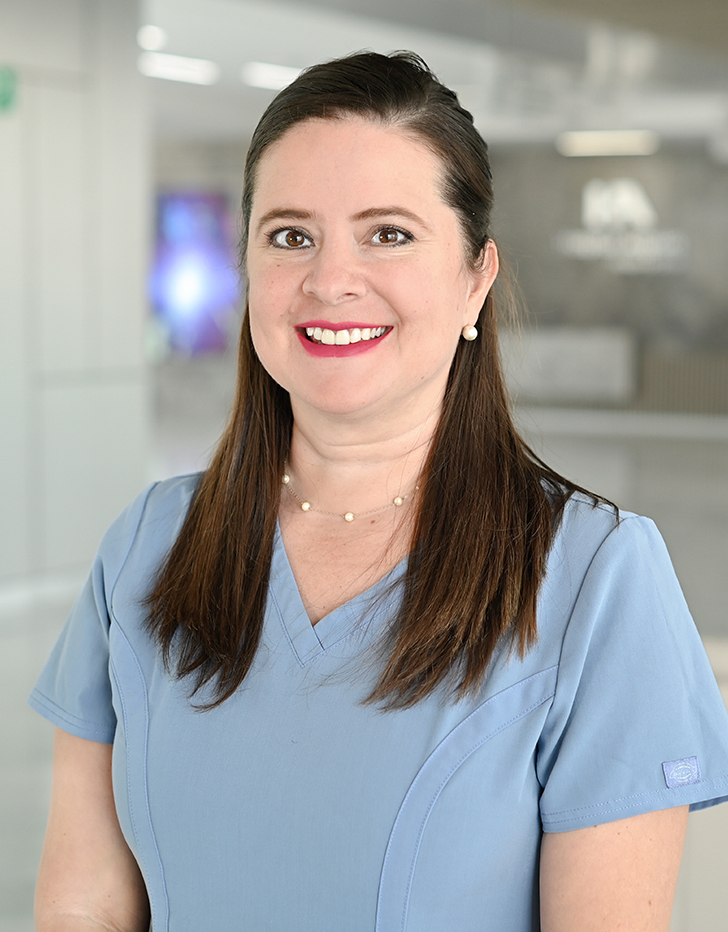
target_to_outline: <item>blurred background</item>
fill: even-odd
[[[478,0],[60,0],[1,0],[0,13],[0,695],[8,713],[0,724],[0,931],[27,932],[50,785],[50,729],[23,702],[61,626],[105,527],[146,482],[203,467],[226,417],[234,376],[234,352],[244,286],[235,263],[242,168],[250,135],[267,102],[304,66],[359,49],[414,49],[460,96],[491,148],[497,199],[495,237],[521,282],[529,314],[520,333],[503,328],[503,354],[519,421],[537,451],[568,477],[658,521],[724,692],[728,696],[728,148],[728,6],[724,0],[612,0],[521,0],[507,4]],[[728,926],[728,819],[722,808],[693,815],[672,932],[723,932]]]

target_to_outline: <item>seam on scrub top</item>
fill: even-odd
[[[405,928],[413,879],[426,826],[432,811],[446,785],[462,765],[478,750],[485,744],[499,733],[530,713],[553,697],[553,692],[551,692],[506,722],[479,741],[460,758],[441,782],[433,795],[422,819],[418,833],[408,878],[405,902],[403,907],[402,920],[402,929]]]
[[[701,788],[710,788],[716,785],[722,785],[728,783],[728,774],[724,774],[718,777],[702,780],[698,783],[688,784],[683,787],[672,789],[668,788],[651,790],[641,793],[623,797],[619,797],[613,800],[570,809],[558,810],[551,815],[547,813],[542,814],[542,820],[555,823],[570,821],[570,818],[554,818],[558,816],[573,816],[581,813],[585,814],[607,808],[611,811],[616,811],[627,808],[625,804],[651,798],[677,799],[676,793],[682,790],[686,791],[681,795],[692,795]],[[679,801],[676,805],[680,805]]]
[[[292,652],[300,667],[304,667],[304,663],[298,653],[289,632],[277,599],[272,587],[269,584],[268,594],[273,603],[278,616],[279,623],[283,631],[285,637],[288,642]]]
[[[141,667],[114,609],[114,597],[120,579],[137,538],[148,507],[151,494],[161,484],[157,480],[148,488],[147,493],[141,505],[138,519],[126,551],[110,588],[106,602],[110,620],[115,622],[117,630],[124,640],[133,658],[143,685],[143,697],[145,718],[144,769],[144,785],[145,807],[155,850],[161,873],[167,915],[164,925],[168,923],[169,907],[165,881],[160,856],[152,826],[148,803],[147,773],[148,709],[146,685]],[[125,754],[127,762],[126,782],[127,786],[127,803],[133,830],[139,846],[140,856],[144,864],[145,859],[137,830],[137,824],[131,799],[130,775],[128,745],[128,722],[126,702],[114,661],[109,652],[109,665],[118,689],[123,714],[126,740]],[[150,908],[153,912],[153,906],[150,901]]]
[[[138,520],[130,539],[127,550],[111,585],[108,597],[106,601],[110,617],[114,619],[120,628],[118,620],[115,615],[113,608],[114,595],[120,578],[138,536],[140,528],[148,506],[150,496],[160,483],[157,481],[150,486],[142,504]]]
[[[147,776],[148,726],[149,718],[146,685],[140,663],[115,613],[114,606],[114,598],[117,586],[137,538],[148,507],[151,494],[161,484],[158,480],[150,486],[141,506],[138,520],[127,549],[111,587],[107,601],[109,616],[116,624],[117,631],[124,639],[133,658],[143,685],[143,694],[145,717],[145,740],[143,756],[144,766],[144,796],[146,813],[150,832],[159,867],[166,909],[165,928],[169,924],[169,901],[162,861],[153,827],[149,806]],[[126,704],[119,677],[113,659],[110,655],[110,665],[119,693],[125,725],[125,735],[128,735],[128,722]],[[130,777],[128,763],[128,748],[127,752],[127,798],[132,826],[137,838],[136,821],[131,800]],[[184,479],[198,474],[193,473],[177,479]],[[140,844],[140,857],[144,860],[143,850]],[[186,514],[189,508],[188,500]],[[151,901],[150,908],[154,909]]]
[[[351,626],[338,638],[326,646],[322,646],[324,652],[361,633],[363,628],[369,629],[376,621],[378,616],[391,615],[392,601],[391,596],[397,594],[401,603],[401,591],[406,573],[406,566],[402,566],[408,558],[405,558],[368,589],[339,606],[346,614],[347,619],[351,622]],[[372,589],[378,590],[367,595],[363,605],[357,608],[352,607],[352,603],[366,595]],[[384,591],[380,591],[387,577],[394,577],[387,581]]]
[[[345,620],[351,623],[348,628],[335,640],[325,646],[316,632],[316,626],[311,626],[321,648],[320,652],[313,653],[301,663],[306,665],[322,657],[325,653],[348,639],[361,634],[363,628],[370,628],[377,619],[377,615],[385,615],[391,608],[391,600],[382,598],[389,592],[393,593],[400,588],[407,570],[405,564],[407,557],[400,562],[366,590],[350,599],[334,610],[343,612]],[[366,595],[363,606],[357,607],[352,607],[352,603],[360,599]],[[387,581],[384,592],[380,591],[386,579]],[[372,594],[365,595],[373,589],[377,589]]]
[[[588,564],[581,577],[581,581],[574,594],[573,604],[566,624],[563,630],[559,652],[558,668],[555,691],[555,696],[558,692],[561,675],[561,669],[563,656],[568,633],[572,626],[576,609],[588,576],[598,555],[609,539],[627,522],[642,516],[631,514],[619,519],[619,523],[615,524],[603,538],[589,560]],[[596,507],[603,511],[608,507],[598,503]],[[569,578],[573,581],[570,567],[569,569]],[[589,643],[592,641],[590,636]]]
[[[301,656],[297,650],[291,637],[273,588],[269,587],[269,594],[274,604],[280,625],[295,657],[300,666],[304,668],[313,662],[321,658],[330,650],[348,639],[360,634],[363,626],[370,625],[374,622],[376,614],[385,611],[383,607],[374,606],[371,610],[371,617],[367,620],[365,616],[358,620],[353,609],[347,609],[347,615],[353,622],[353,626],[332,643],[325,646],[316,633],[316,625],[311,625],[312,631],[316,637],[320,650],[307,652],[305,658]],[[369,613],[371,608],[367,607],[364,613]],[[341,608],[346,608],[344,604]]]
[[[349,639],[364,633],[362,629],[370,627],[374,622],[377,613],[382,613],[386,610],[382,606],[366,607],[361,615],[357,615],[354,609],[347,609],[346,603],[338,608],[346,609],[346,616],[352,626],[333,642],[325,646],[319,638],[321,650],[302,662],[306,665],[324,657],[326,653]],[[317,626],[313,626],[314,633]]]
[[[301,604],[302,611],[294,618],[298,619],[301,615],[305,615],[320,649],[312,656],[317,656],[324,648],[315,630],[315,626],[311,624],[303,604],[302,596],[295,579],[290,561],[283,542],[279,521],[277,517],[274,539],[273,557],[277,547],[281,553],[290,577],[293,581],[293,588],[296,593]],[[293,653],[300,666],[304,667],[307,662],[298,652],[290,635],[285,619],[284,614],[276,597],[273,586],[269,577],[268,588],[268,594],[272,598],[279,616],[279,621]],[[270,566],[272,571],[273,559]]]
[[[77,728],[105,735],[109,734],[109,725],[105,724],[94,722],[76,717],[45,695],[42,691],[35,687],[31,693],[31,698],[35,700],[38,704],[54,715],[68,724],[75,726]],[[101,743],[113,743],[113,736],[111,741],[105,740]]]
[[[148,783],[147,779],[148,753],[149,713],[146,685],[142,669],[136,654],[122,629],[117,625],[120,635],[125,641],[133,659],[143,686],[143,698],[145,725],[144,734],[143,767],[144,806],[151,837],[159,868],[166,909],[165,922],[165,928],[169,924],[169,902],[163,866],[153,826],[149,804]],[[132,803],[131,790],[131,778],[128,748],[129,734],[126,702],[113,659],[109,662],[118,688],[124,718],[125,732],[125,742],[127,799],[132,827],[138,843],[140,856],[144,863],[143,847],[138,833],[134,807]],[[150,908],[152,912],[152,926],[154,926],[154,908],[150,899]]]
[[[564,652],[567,639],[574,622],[574,615],[576,611],[585,585],[594,563],[602,549],[616,532],[628,522],[643,517],[635,514],[629,514],[623,517],[619,516],[619,520],[603,538],[589,560],[588,565],[582,575],[580,583],[575,593],[573,602],[568,619],[563,629],[559,651],[554,697],[558,696],[562,673]],[[581,660],[579,669],[583,672],[584,664],[591,647],[591,643],[594,627],[592,626],[587,643],[581,653]],[[567,719],[572,715],[575,695],[581,682],[581,671],[570,703]],[[594,507],[605,510],[609,507],[599,503]],[[565,729],[561,728],[559,741],[563,736]],[[568,578],[572,579],[571,569]],[[538,772],[538,758],[537,760],[537,774]]]
[[[378,591],[368,596],[358,613],[356,609],[349,607],[352,601],[366,594],[362,593],[340,607],[345,608],[352,625],[341,637],[324,648],[324,652],[357,635],[366,635],[381,615],[385,623],[392,620],[392,604],[395,600],[390,597],[395,596],[396,601],[401,602],[401,591],[406,571],[406,567],[400,570],[400,566],[403,561],[391,570],[370,588],[379,588],[385,579],[399,570],[397,577],[388,582],[384,592]]]
[[[455,773],[473,753],[498,734],[554,697],[553,688],[547,695],[542,697],[481,738],[451,767],[446,777],[442,780],[431,798],[419,827],[409,868],[401,917],[401,929],[405,928],[414,873],[425,828],[433,808],[446,785]],[[391,852],[391,841],[394,835],[407,801],[419,780],[423,770],[439,749],[443,748],[453,735],[486,706],[495,699],[521,687],[528,681],[550,673],[558,666],[554,664],[549,667],[511,685],[485,700],[443,738],[425,761],[415,777],[403,800],[393,824],[382,867],[381,876],[385,876]],[[390,932],[381,928],[378,906],[376,932]]]

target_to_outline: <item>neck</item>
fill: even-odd
[[[311,502],[314,509],[339,514],[350,512],[359,513],[385,507],[397,496],[411,496],[420,475],[439,416],[439,412],[404,429],[391,430],[373,428],[366,431],[354,429],[348,424],[303,420],[295,417],[289,460],[291,481],[298,497]]]

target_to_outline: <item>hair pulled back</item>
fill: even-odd
[[[505,638],[523,654],[537,634],[536,601],[553,535],[566,499],[576,487],[548,469],[524,444],[513,425],[502,377],[497,344],[497,299],[510,314],[512,299],[500,281],[498,300],[491,290],[479,315],[480,339],[459,344],[451,367],[440,419],[423,470],[399,612],[391,625],[380,678],[368,699],[389,708],[410,706],[445,684],[460,696],[479,688],[496,646]],[[224,702],[240,685],[250,669],[260,640],[266,603],[282,475],[290,444],[292,417],[288,394],[266,373],[253,348],[246,309],[241,332],[237,389],[230,419],[208,469],[203,474],[181,530],[147,597],[149,630],[178,677],[190,676],[192,695],[209,682],[213,696],[204,708]],[[251,141],[245,168],[241,254],[244,263],[258,165],[266,150],[294,126],[307,120],[361,117],[400,129],[428,146],[442,163],[442,197],[459,217],[467,258],[476,267],[489,237],[493,195],[487,148],[469,114],[415,53],[398,52],[388,56],[364,52],[311,67],[277,95],[263,115]]]

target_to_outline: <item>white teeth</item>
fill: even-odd
[[[338,330],[316,327],[305,327],[305,334],[314,342],[329,345],[347,345],[378,338],[385,334],[387,327],[382,326],[374,328],[355,328]]]

